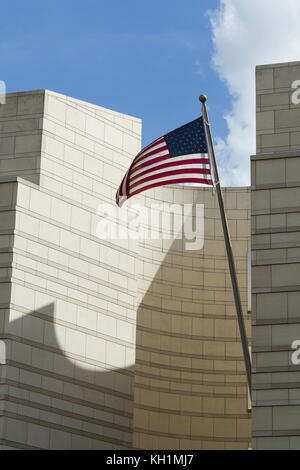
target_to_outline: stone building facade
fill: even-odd
[[[116,190],[125,171],[140,147],[141,120],[49,91],[42,91],[8,94],[5,105],[0,105],[0,442],[1,449],[147,449],[248,449],[251,439],[251,420],[244,367],[216,195],[211,188],[173,186],[151,189],[135,199],[146,207],[164,202],[170,204],[204,204],[204,248],[196,251],[186,250],[185,239],[104,240],[97,237],[100,204],[113,204]],[[248,253],[250,249],[250,188],[225,188],[223,192],[231,234],[248,336],[251,336],[248,307]]]
[[[99,203],[113,200],[116,183],[140,146],[140,120],[46,91],[7,95],[6,104],[0,107],[1,119],[1,182],[0,187],[1,215],[1,300],[0,333],[5,354],[1,368],[1,442],[4,447],[29,448],[104,449],[130,447],[132,440],[133,388],[135,355],[136,291],[136,252],[129,240],[116,246],[106,241],[100,242],[96,235],[98,219],[96,212]]]
[[[300,449],[300,366],[292,361],[293,342],[300,339],[300,169],[300,62],[290,63],[266,65],[257,67],[256,75],[257,123],[257,154],[251,157],[252,209],[252,244],[253,352],[253,449]]]

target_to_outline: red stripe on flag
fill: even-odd
[[[209,160],[208,159],[204,159],[198,158],[200,159],[189,159],[180,161],[172,162],[172,158],[168,158],[168,162],[154,167],[146,170],[136,175],[130,177],[130,181],[131,181],[148,173],[154,171],[169,167],[182,165],[187,164],[209,164]],[[132,173],[136,171],[138,169],[133,169]],[[151,164],[155,162],[151,161]],[[210,169],[209,172],[210,174]]]
[[[144,159],[156,154],[164,151],[168,151],[168,147],[165,145],[157,149],[151,151],[151,150],[145,154],[142,155],[138,158],[136,157],[133,162],[134,166],[136,163],[137,162],[142,162]]]
[[[148,162],[141,163],[141,164],[133,168],[131,174],[135,173],[136,171],[140,169],[148,166],[155,163],[160,162],[158,161],[169,160],[170,158],[170,154],[158,157],[152,159]]]
[[[142,155],[153,147],[160,144],[160,143],[164,142],[164,138],[162,137],[160,137],[160,138],[150,144],[146,147],[141,150],[136,156],[134,160],[135,161],[138,157],[142,156]]]
[[[130,189],[131,189],[148,181],[154,180],[158,178],[164,178],[168,176],[172,176],[178,174],[187,174],[191,173],[204,174],[211,174],[210,169],[193,169],[189,168],[191,169],[182,169],[169,171],[155,175],[150,176],[138,181],[138,182],[134,183],[130,185]],[[164,184],[171,184],[168,182],[164,182]],[[205,181],[207,181],[206,178]]]

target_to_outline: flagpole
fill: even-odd
[[[250,398],[251,396],[251,363],[246,332],[243,315],[241,302],[233,255],[229,231],[224,206],[216,161],[214,148],[206,104],[207,98],[205,95],[201,95],[199,99],[202,104],[203,117],[205,122],[205,126],[207,133],[209,144],[214,175],[217,194],[221,218],[226,248],[229,267],[237,315],[241,340],[249,390]]]

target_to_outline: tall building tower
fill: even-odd
[[[61,95],[44,90],[35,92],[11,94],[6,97],[6,104],[1,106],[0,175],[1,305],[0,324],[1,346],[1,381],[0,442],[4,448],[83,449],[115,449],[132,447],[133,388],[135,356],[136,292],[136,251],[130,240],[116,245],[106,240],[100,241],[95,232],[100,218],[95,214],[99,204],[113,201],[116,187],[133,156],[140,148],[141,121],[137,119]]]
[[[114,203],[115,193],[121,179],[140,147],[141,123],[138,119],[55,93],[43,90],[7,95],[5,105],[0,105],[0,434],[1,449],[248,449],[251,440],[250,429],[251,421],[243,359],[216,195],[210,188],[170,186],[150,190],[134,199],[147,208],[164,203],[181,208],[184,204],[204,204],[204,247],[195,251],[187,248],[185,239],[166,238],[158,225],[159,239],[130,240],[98,238],[99,206]],[[250,338],[250,317],[248,301],[248,274],[247,257],[250,250],[250,188],[224,188],[224,194],[248,334]]]
[[[300,367],[292,358],[292,343],[300,339],[300,323],[299,319],[300,303],[300,102],[298,89],[300,85],[300,62],[259,66],[256,71],[257,127],[257,153],[252,158],[252,237],[253,346],[253,449],[300,449]]]

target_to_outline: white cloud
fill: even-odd
[[[222,186],[238,186],[250,184],[249,165],[249,155],[255,153],[255,66],[264,64],[300,60],[300,0],[220,0],[220,6],[215,10],[209,13],[212,30],[214,49],[212,61],[214,69],[218,72],[220,78],[225,82],[232,97],[232,109],[224,116],[227,122],[228,132],[226,139],[216,138],[216,150],[221,178]]]

